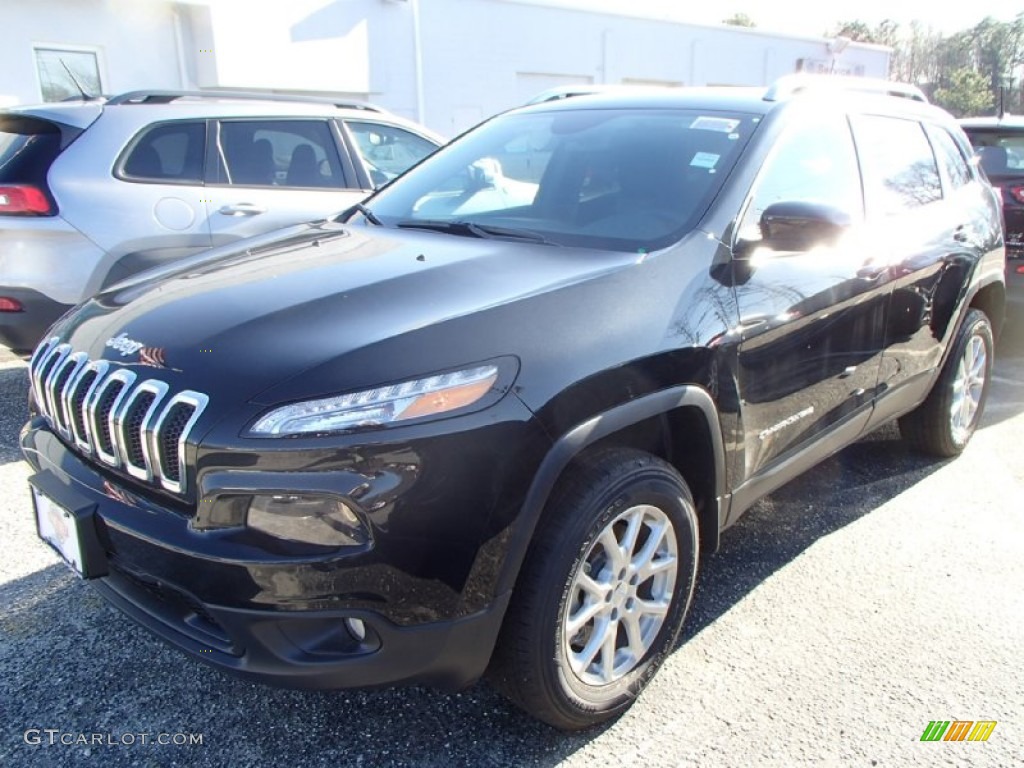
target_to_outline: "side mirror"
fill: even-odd
[[[764,247],[775,251],[790,252],[803,252],[821,245],[834,244],[852,225],[852,218],[847,212],[831,206],[817,203],[792,201],[775,203],[765,208],[760,220],[761,239],[756,241],[744,240],[737,242],[735,252],[738,257],[748,256],[756,247]]]

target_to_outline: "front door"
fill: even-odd
[[[819,114],[794,126],[774,147],[757,179],[737,232],[747,247],[733,261],[741,337],[737,373],[745,442],[746,479],[803,445],[826,429],[851,418],[867,419],[874,396],[884,338],[888,286],[866,242],[861,179],[848,121],[844,115]],[[777,202],[814,202],[848,213],[852,227],[838,242],[796,252],[749,246],[760,236],[759,223],[764,209]]]

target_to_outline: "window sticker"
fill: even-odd
[[[707,152],[697,152],[690,161],[690,166],[695,167],[711,169],[714,169],[721,155]]]
[[[690,126],[691,129],[700,130],[706,130],[724,133],[728,134],[733,133],[740,124],[740,120],[707,116],[701,116],[694,119]]]

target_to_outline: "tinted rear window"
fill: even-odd
[[[206,125],[204,121],[157,124],[147,129],[128,152],[121,167],[120,175],[128,179],[161,183],[184,183],[199,184],[203,181],[206,146]]]
[[[989,176],[1024,176],[1024,127],[1013,130],[987,129],[983,130],[965,129],[979,157],[981,166]]]
[[[46,177],[50,166],[61,150],[62,135],[59,127],[47,121],[21,116],[0,116],[0,184],[30,184],[46,190]]]

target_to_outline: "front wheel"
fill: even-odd
[[[963,322],[954,339],[951,351],[928,397],[922,405],[899,420],[901,435],[914,447],[926,453],[942,457],[953,457],[962,452],[976,429],[981,418],[988,393],[991,376],[994,346],[992,329],[987,316],[979,310],[971,309],[967,313]]]
[[[516,704],[539,719],[564,730],[582,729],[615,717],[629,707],[676,643],[692,598],[699,553],[698,524],[692,497],[682,477],[670,464],[648,454],[616,448],[584,459],[560,484],[537,531],[516,586],[491,668],[491,680]]]

